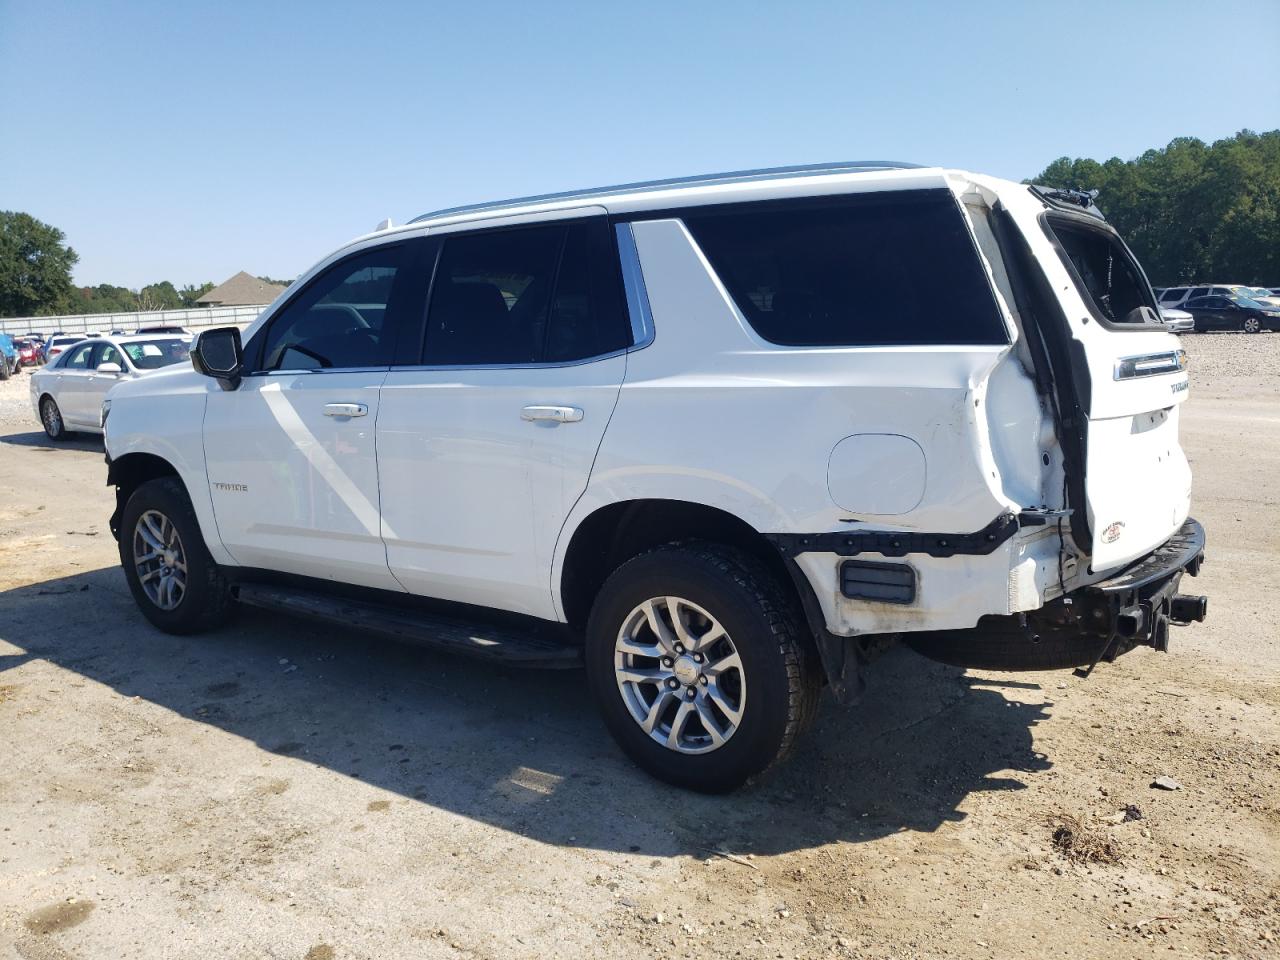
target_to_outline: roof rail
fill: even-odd
[[[814,176],[843,173],[906,169],[919,169],[922,165],[895,161],[847,161],[845,162],[821,163],[717,173],[631,183],[555,193],[445,208],[416,217],[409,223],[415,223],[444,216],[501,209],[549,201],[586,199],[620,193],[657,191],[677,187],[702,186],[778,179],[795,176]]]

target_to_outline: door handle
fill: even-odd
[[[326,403],[323,409],[324,416],[348,418],[367,416],[368,410],[367,405],[359,403],[339,403]]]
[[[585,412],[580,408],[569,406],[545,405],[529,405],[522,409],[521,418],[526,421],[549,421],[562,423],[582,421]]]

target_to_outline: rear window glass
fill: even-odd
[[[1008,339],[972,240],[954,199],[947,191],[914,191],[777,207],[763,206],[685,213],[682,218],[751,326],[763,338],[779,345],[811,346],[1000,344]]]
[[[1159,320],[1151,291],[1137,264],[1119,240],[1109,232],[1050,218],[1050,227],[1075,274],[1080,292],[1103,320],[1117,324],[1142,324]]]

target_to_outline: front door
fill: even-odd
[[[245,346],[246,375],[237,390],[210,390],[205,416],[204,436],[209,484],[220,537],[228,552],[242,565],[384,589],[401,589],[388,569],[380,531],[377,461],[374,441],[381,387],[395,349],[395,341],[415,293],[421,303],[421,281],[414,267],[414,243],[378,246],[329,266],[292,299]]]
[[[98,407],[93,407],[93,395],[91,379],[94,375],[94,355],[99,346],[97,342],[90,340],[71,347],[67,357],[56,369],[56,401],[65,423],[70,427],[91,425],[97,427],[100,421],[100,401]]]
[[[552,556],[564,520],[583,491],[622,383],[630,335],[607,221],[602,216],[525,227],[443,235],[430,298],[424,349],[418,365],[392,369],[384,385],[377,434],[384,537],[391,570],[409,592],[554,619],[550,580]]]

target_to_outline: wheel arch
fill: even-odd
[[[698,540],[736,547],[759,561],[774,577],[809,626],[808,635],[824,624],[813,588],[803,575],[797,576],[788,566],[788,562],[765,535],[740,517],[724,509],[693,501],[658,498],[643,498],[614,502],[597,508],[581,520],[573,530],[563,553],[556,590],[561,612],[572,628],[583,629],[596,594],[610,574],[626,561],[659,545],[686,540]],[[815,625],[813,614],[817,610],[819,619]]]
[[[162,477],[171,476],[186,487],[176,467],[166,459],[155,454],[143,452],[131,452],[108,462],[107,485],[115,487],[116,499],[115,509],[110,519],[110,528],[114,537],[119,538],[119,521],[125,505],[132,494],[142,483]]]

